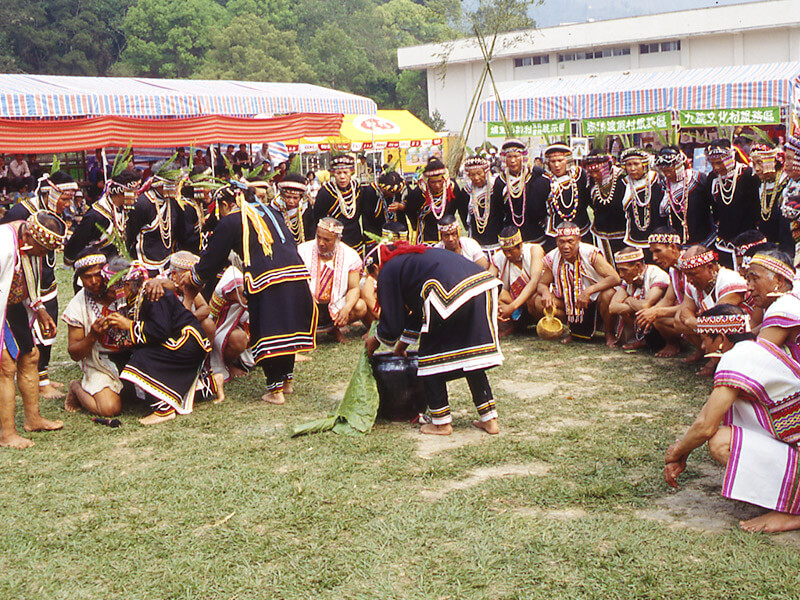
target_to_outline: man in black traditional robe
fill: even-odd
[[[759,197],[760,215],[757,225],[758,230],[763,233],[767,240],[778,245],[790,258],[794,258],[795,247],[791,232],[790,223],[781,213],[781,203],[783,192],[789,181],[782,167],[782,157],[776,148],[762,144],[752,145],[750,156],[753,170],[759,179]]]
[[[659,152],[654,162],[661,175],[661,185],[664,191],[660,211],[662,219],[666,218],[666,224],[676,230],[681,237],[681,243],[688,245],[708,245],[714,240],[715,230],[712,215],[712,202],[706,174],[687,167],[687,157],[676,147],[664,147]]]
[[[406,222],[405,213],[405,196],[406,188],[405,183],[401,175],[395,171],[388,171],[381,174],[377,181],[366,185],[370,190],[365,190],[363,218],[362,220],[364,232],[368,232],[377,237],[381,237],[384,224],[391,222]],[[371,249],[376,243],[371,240],[365,240],[367,250]]]
[[[711,141],[705,153],[714,172],[710,177],[710,192],[713,200],[713,217],[717,227],[716,249],[720,251],[719,258],[720,264],[729,268],[734,266],[735,248],[733,241],[740,233],[753,228],[759,218],[759,199],[758,195],[760,182],[750,166],[737,162],[735,152],[729,140],[723,138]]]
[[[417,233],[416,242],[433,245],[439,242],[438,222],[446,214],[458,214],[462,222],[466,222],[468,201],[466,196],[455,182],[451,180],[448,170],[440,159],[434,157],[429,159],[423,170],[418,186],[407,194],[405,211]]]
[[[550,251],[556,246],[557,230],[559,224],[567,221],[575,223],[580,228],[582,240],[586,242],[592,241],[589,236],[590,222],[588,211],[590,201],[589,194],[589,179],[585,170],[575,163],[570,146],[561,141],[548,146],[545,150],[545,159],[548,171],[549,187],[546,205],[547,213],[546,239],[544,243],[545,251]]]
[[[383,343],[393,347],[395,355],[404,355],[409,344],[419,340],[419,362],[418,375],[422,380],[432,420],[421,427],[421,434],[451,435],[453,429],[446,384],[451,379],[466,378],[480,418],[472,424],[490,434],[499,433],[495,403],[485,369],[502,364],[503,357],[499,347],[497,324],[497,297],[500,281],[471,261],[447,250],[396,242],[390,245],[379,245],[378,299],[381,309],[377,333],[366,340],[367,351],[371,354]]]
[[[271,201],[270,205],[281,213],[297,245],[315,238],[315,221],[312,208],[305,196],[308,188],[307,179],[299,173],[289,172],[278,185],[279,194]]]
[[[596,240],[596,246],[601,249],[604,258],[614,267],[614,254],[625,247],[624,238],[626,227],[626,217],[623,205],[623,199],[625,195],[624,171],[613,164],[611,157],[607,153],[594,149],[583,159],[582,163],[589,177],[590,183],[590,202],[593,213],[593,218],[591,230]]]
[[[183,208],[176,199],[177,183],[173,180],[156,175],[145,183],[128,217],[126,225],[126,245],[130,254],[147,269],[150,276],[158,275],[166,269],[170,255],[179,250],[196,250],[199,246],[199,235],[187,217]]]
[[[220,220],[198,263],[184,277],[184,284],[191,283],[195,286],[216,285],[218,275],[225,269],[231,250],[238,256],[237,265],[244,274],[244,287],[250,319],[250,345],[255,363],[262,365],[267,381],[267,391],[261,399],[274,405],[285,403],[284,393],[290,393],[296,353],[312,351],[315,347],[315,337],[317,322],[317,309],[308,285],[310,275],[298,253],[293,237],[280,213],[276,210],[256,203],[252,189],[232,185],[223,187],[215,193],[214,198],[219,210]]]
[[[503,206],[504,217],[502,222],[507,226],[512,225],[520,230],[523,241],[540,243],[544,241],[547,212],[546,204],[549,190],[547,177],[543,173],[543,169],[529,166],[527,146],[519,140],[513,139],[506,141],[501,148],[502,169],[494,182],[492,192],[492,204]]]
[[[486,255],[490,257],[493,252],[499,248],[498,234],[503,227],[504,210],[502,197],[493,195],[493,190],[495,178],[491,171],[491,164],[488,159],[480,156],[471,156],[465,160],[464,167],[468,180],[464,187],[464,192],[468,197],[468,213],[466,226],[469,237],[477,241]]]
[[[109,258],[118,254],[118,250],[114,242],[114,238],[124,242],[126,233],[127,210],[133,205],[140,180],[138,174],[130,171],[124,171],[109,180],[103,194],[86,212],[65,245],[64,252],[64,262],[71,265],[86,248],[91,248]]]
[[[361,223],[361,218],[364,211],[364,199],[369,194],[374,194],[374,189],[368,186],[362,186],[353,179],[354,167],[354,160],[352,156],[344,154],[333,157],[331,161],[331,171],[332,179],[324,184],[317,194],[313,209],[314,222],[312,231],[308,233],[308,240],[315,236],[317,223],[323,218],[330,217],[340,221],[344,227],[342,241],[355,250],[363,255],[363,237]]]

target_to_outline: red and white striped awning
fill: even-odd
[[[263,143],[283,140],[288,137],[319,136],[339,136],[343,114],[306,114],[300,113],[271,118],[241,118],[221,116],[211,116],[180,118],[149,119],[112,116],[76,119],[38,120],[0,119],[0,152],[28,153],[77,151],[105,147],[195,147],[216,143],[222,140],[234,140],[238,143]]]
[[[775,106],[788,106],[793,104],[793,89],[800,79],[800,62],[781,63],[655,72],[642,72],[539,79],[526,81],[499,93],[508,121],[540,121],[562,119],[581,119],[643,114],[667,111],[748,108]],[[481,103],[480,116],[483,122],[501,121],[496,98],[492,97]]]
[[[237,81],[175,80],[162,79],[81,77],[16,74],[0,74],[0,118],[49,118],[105,116],[154,117],[182,117],[216,115],[247,117],[293,113],[376,113],[377,107],[373,99],[309,84]]]

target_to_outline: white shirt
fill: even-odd
[[[476,262],[480,259],[484,259],[486,258],[479,243],[473,239],[468,237],[459,237],[461,249],[460,255],[471,261]],[[444,249],[444,243],[440,241],[434,247]]]

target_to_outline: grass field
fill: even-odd
[[[450,385],[456,432],[448,439],[419,435],[411,425],[379,423],[369,436],[344,436],[328,433],[291,440],[291,426],[330,412],[343,392],[361,345],[357,329],[347,345],[323,344],[296,372],[296,393],[283,408],[262,403],[263,375],[257,373],[229,384],[225,404],[199,403],[192,415],[149,429],[135,422],[146,408],[126,409],[119,430],[94,425],[86,414],[65,414],[59,401],[41,401],[45,417],[65,419],[63,432],[32,434],[36,447],[23,451],[0,450],[0,599],[326,599],[355,598],[717,599],[796,598],[800,595],[800,538],[797,534],[749,535],[736,530],[736,519],[761,512],[718,496],[721,472],[704,449],[693,454],[680,492],[671,492],[662,480],[665,447],[690,424],[711,386],[678,361],[610,351],[600,344],[564,347],[529,336],[505,338],[506,365],[489,373],[500,413],[501,436],[488,437],[468,425],[475,414],[463,381]],[[62,330],[52,375],[64,382],[80,373],[66,356]],[[71,296],[62,271],[62,308]]]

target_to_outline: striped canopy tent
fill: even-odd
[[[538,121],[562,119],[585,119],[654,113],[668,111],[749,108],[792,105],[796,86],[800,84],[800,62],[651,72],[642,72],[539,79],[522,82],[499,93],[506,116],[509,121]],[[482,102],[480,109],[481,120],[485,122],[501,121],[496,97],[492,97]]]
[[[135,78],[111,78],[0,74],[0,118],[60,118],[102,116],[120,116],[154,118],[217,115],[247,117],[294,113],[375,113],[378,107],[371,99],[310,84],[233,81],[178,80]]]

